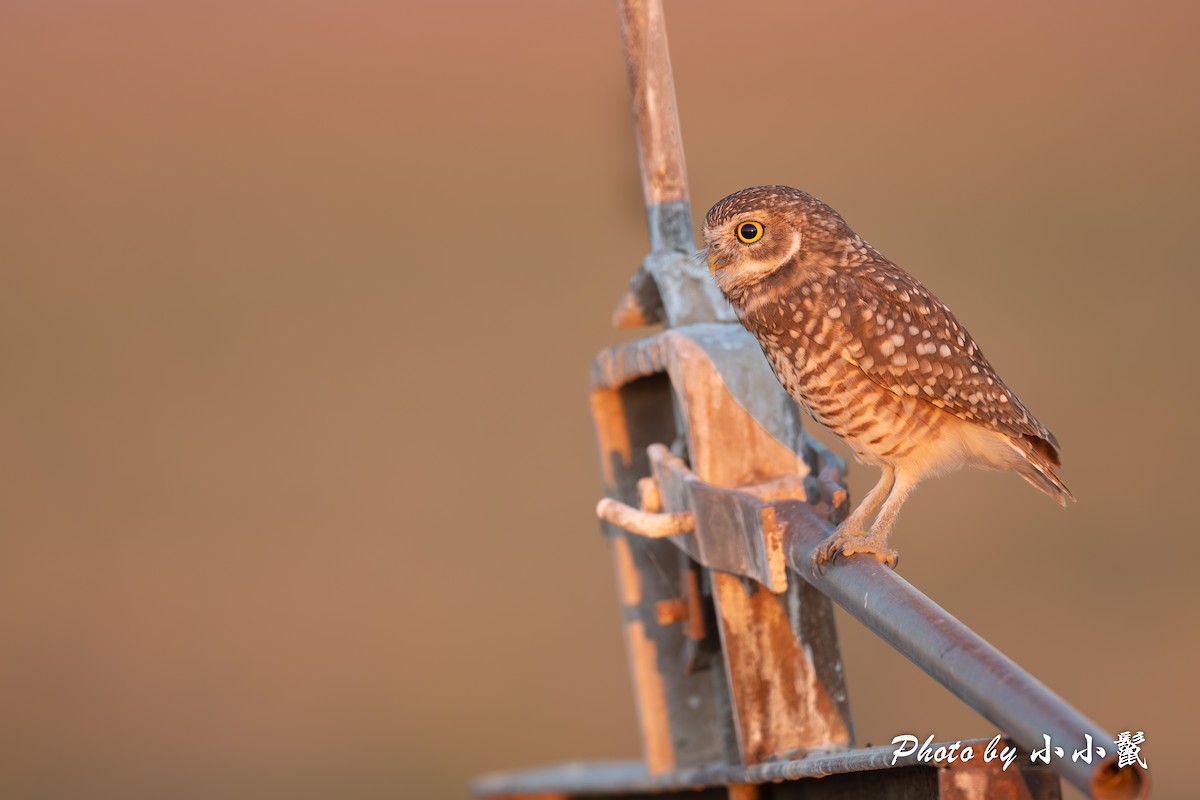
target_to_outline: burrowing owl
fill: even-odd
[[[1064,506],[1071,493],[1054,472],[1060,463],[1057,440],[1005,385],[955,316],[915,278],[896,266],[850,229],[836,211],[803,191],[782,185],[744,189],[718,202],[707,214],[703,231],[709,268],[745,327],[755,335],[782,385],[813,417],[846,441],[860,461],[882,466],[882,478],[846,520],[814,553],[813,570],[840,554],[869,553],[893,568],[898,558],[886,541],[900,507],[920,480],[967,465],[1013,470]],[[869,530],[865,522],[878,511]]]

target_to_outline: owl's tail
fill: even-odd
[[[1013,467],[1027,482],[1042,491],[1065,508],[1068,500],[1074,501],[1074,496],[1056,473],[1054,468],[1061,465],[1056,442],[1039,437],[1023,436],[1019,437],[1005,437],[1008,444],[1020,455]]]

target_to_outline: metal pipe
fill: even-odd
[[[1031,752],[1045,748],[1045,735],[1051,736],[1051,747],[1064,747],[1064,757],[1049,753],[1051,769],[1093,798],[1145,798],[1149,791],[1149,775],[1137,766],[1118,769],[1113,737],[902,578],[869,556],[860,555],[841,559],[816,576],[810,568],[812,552],[832,531],[832,526],[803,502],[776,503],[777,520],[783,525],[785,558],[793,570],[1012,738],[1021,747]],[[1073,751],[1084,747],[1086,734],[1092,736],[1092,744],[1105,747],[1106,757],[1100,760],[1093,751],[1090,764],[1072,758]]]
[[[693,241],[687,182],[671,66],[661,0],[619,0],[618,6],[633,112],[643,190],[652,252],[673,250],[691,252]]]

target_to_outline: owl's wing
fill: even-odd
[[[949,309],[913,277],[889,262],[881,259],[838,277],[838,299],[847,302],[841,313],[842,356],[856,365],[874,382],[900,396],[917,397],[963,419],[1015,437],[1036,437],[1050,444],[1057,461],[1057,441],[1001,380],[969,334]]]

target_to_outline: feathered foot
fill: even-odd
[[[869,554],[891,569],[897,567],[899,556],[898,552],[886,546],[886,533],[882,535],[868,534],[860,528],[849,528],[844,524],[822,542],[814,550],[811,561],[811,570],[814,577],[822,572],[824,564],[834,562],[839,555],[844,556],[859,554]]]

